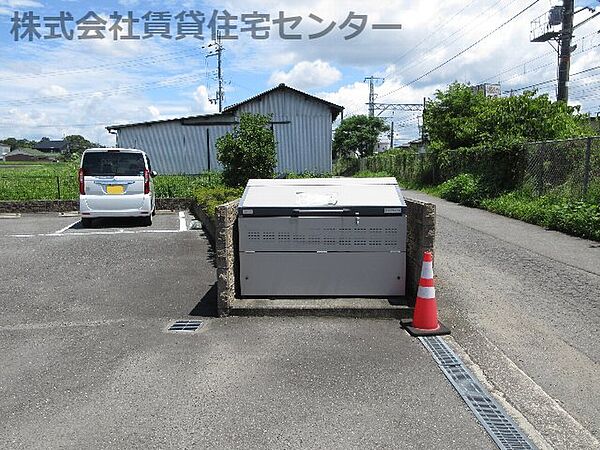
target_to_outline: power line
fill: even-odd
[[[397,59],[393,63],[397,63],[409,54],[413,52],[421,46],[425,42],[429,41],[429,36],[428,36],[415,45],[411,47],[405,52]],[[474,3],[477,0],[473,0],[465,6],[456,13],[449,19],[445,20],[445,21],[441,28],[437,30],[438,32],[446,27],[450,23],[451,23],[453,19],[459,15]],[[442,22],[441,20],[438,20],[438,24],[434,25],[436,26]]]
[[[552,79],[544,81],[527,86],[521,88],[517,88],[506,91],[504,92],[506,93],[510,92],[527,90],[535,87],[551,83],[558,82],[557,78]],[[595,66],[575,73],[570,76],[575,76],[581,74],[600,69],[600,66]],[[584,78],[586,77],[581,77]]]
[[[417,66],[421,65],[429,59],[435,50],[441,47],[446,42],[452,38],[455,37],[454,41],[456,42],[458,37],[461,37],[469,33],[474,29],[468,26],[477,21],[477,19],[482,16],[502,2],[502,0],[499,0],[481,12],[465,25],[459,28],[449,35],[444,38],[432,47],[427,50],[425,58],[419,58],[419,60],[414,63],[407,66],[397,73],[398,76]],[[511,2],[499,10],[494,12],[494,16],[511,5],[518,0],[512,0]],[[477,27],[483,23],[479,21]]]
[[[400,87],[381,96],[380,98],[386,97],[396,92],[417,82],[443,67],[464,54],[495,33],[504,27],[518,17],[538,3],[541,0],[536,0],[534,1],[497,27],[469,46],[437,66],[418,77]]]
[[[451,38],[458,34],[458,36],[464,35],[472,30],[469,25],[477,21],[479,17],[485,14],[497,5],[502,2],[502,0],[498,0],[478,14],[470,21],[465,26],[461,27],[442,39],[432,47],[424,51],[426,58],[421,58],[413,64],[409,64],[399,71],[394,74],[398,76],[409,70],[422,64],[431,56],[434,51]],[[446,23],[450,23],[452,18],[456,17],[474,2],[473,1],[463,8],[450,19]],[[350,116],[359,109],[358,108],[354,108],[346,114]],[[512,0],[509,4],[503,7],[500,11],[513,4],[517,0]],[[360,104],[357,100],[349,104],[353,106],[359,106]],[[411,49],[404,53],[400,58],[400,59],[413,50]],[[417,45],[418,46],[423,42],[429,40],[426,38]],[[494,13],[497,14],[499,10]],[[398,62],[399,60],[394,61]]]
[[[5,77],[0,77],[0,81],[7,81],[17,79],[45,78],[55,76],[68,75],[93,71],[98,71],[109,70],[117,68],[125,67],[153,65],[157,62],[173,60],[189,54],[190,55],[198,52],[197,51],[188,49],[183,51],[171,52],[160,55],[156,55],[140,58],[136,60],[124,61],[119,61],[118,64],[113,63],[96,65],[87,67],[47,72],[36,74],[22,74]]]
[[[538,60],[546,58],[549,56],[555,56],[554,54],[548,53],[543,54],[522,62],[506,69],[479,82],[476,84],[482,84],[493,80],[500,76],[517,69],[525,68],[526,65]],[[529,70],[524,69],[523,74],[524,75],[555,64],[555,59],[552,62]],[[575,52],[574,54],[581,54],[592,50],[600,46],[600,44],[598,44]],[[575,42],[584,42],[586,38],[593,36],[597,36],[598,33],[595,31],[577,39]],[[500,81],[502,83],[522,74],[516,74],[514,76]]]
[[[133,84],[102,92],[102,96],[111,96],[148,89],[157,89],[187,84],[203,77],[202,75],[192,74],[186,76],[174,78],[168,80],[158,81],[154,81],[138,84]],[[55,96],[49,96],[18,100],[0,101],[0,107],[8,107],[35,104],[45,101],[68,100],[93,95],[99,92],[98,89],[93,91],[79,92],[75,93]]]

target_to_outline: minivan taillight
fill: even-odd
[[[80,167],[78,176],[79,180],[79,191],[81,195],[85,195],[85,191],[84,174],[84,169]]]
[[[145,169],[144,172],[144,194],[149,194],[150,192],[150,173],[148,169]]]

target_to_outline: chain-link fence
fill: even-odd
[[[554,193],[573,198],[587,198],[594,201],[600,201],[600,137],[591,137],[587,138],[530,143],[526,144],[527,163],[522,186],[532,195],[537,196]]]
[[[584,138],[530,143],[503,148],[485,146],[444,151],[421,153],[413,151],[389,151],[339,166],[344,168],[344,175],[351,175],[359,171],[386,172],[405,182],[421,185],[437,185],[465,172],[480,176],[490,195],[512,190],[522,190],[534,197],[550,194],[555,194],[565,198],[584,199],[594,202],[600,202],[600,137]]]

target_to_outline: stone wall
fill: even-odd
[[[218,284],[218,310],[220,316],[227,316],[231,305],[235,298],[238,290],[237,281],[239,270],[239,259],[237,255],[237,221],[239,200],[218,206],[215,226],[216,230],[216,257]],[[435,227],[435,205],[412,199],[406,199],[408,224],[407,229],[407,263],[406,300],[410,305],[414,305],[420,275],[423,252],[434,250]]]
[[[414,199],[406,198],[408,223],[407,226],[407,252],[406,256],[407,264],[406,295],[410,305],[414,305],[416,295],[421,272],[422,258],[425,251],[434,251],[435,229],[435,216],[436,212],[434,204],[420,201]]]
[[[239,272],[239,262],[237,256],[237,222],[239,199],[217,207],[215,227],[216,231],[215,246],[217,273],[217,286],[218,290],[217,307],[219,316],[228,316],[230,306],[235,298],[236,292],[237,275]]]
[[[195,201],[193,201],[190,208],[191,213],[202,223],[202,227],[211,246],[215,249],[216,229],[215,219],[207,215],[202,206]]]

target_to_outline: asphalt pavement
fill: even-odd
[[[201,231],[187,231],[191,218],[174,213],[157,215],[153,227],[141,227],[134,221],[103,221],[91,229],[81,229],[75,217],[59,217],[55,214],[0,218],[0,257],[3,282],[0,287],[0,448],[373,448],[495,449],[494,445],[417,339],[410,338],[395,320],[315,318],[214,318],[215,272],[212,253]],[[203,324],[199,331],[189,334],[167,332],[168,326],[178,319],[199,319]]]
[[[404,195],[436,203],[437,213],[435,274],[438,280],[438,299],[441,317],[452,330],[454,338],[503,398],[521,412],[530,425],[540,432],[550,446],[556,448],[600,448],[600,321],[600,244],[566,235],[476,209],[464,207],[417,192],[406,191]]]

